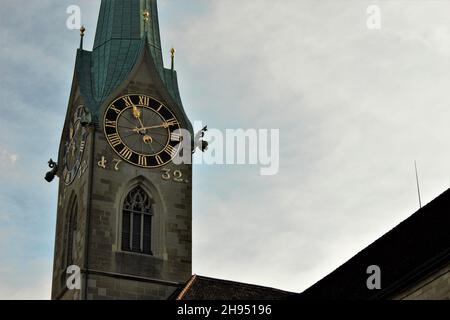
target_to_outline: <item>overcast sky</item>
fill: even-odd
[[[281,165],[278,176],[261,177],[257,166],[196,166],[194,181],[194,273],[269,286],[300,292],[319,280],[416,211],[418,207],[413,160],[418,162],[423,202],[429,202],[449,187],[450,103],[450,1],[250,0],[159,0],[159,8],[164,51],[166,58],[171,45],[177,48],[176,63],[184,105],[190,118],[220,129],[235,128],[280,129]],[[85,48],[91,49],[100,0],[1,0],[0,8],[0,299],[48,299],[50,294],[58,183],[48,184],[43,180],[49,158],[56,157],[71,85],[76,50],[79,40],[78,32],[66,29],[66,8],[72,4],[80,5],[87,31]],[[382,13],[382,30],[368,30],[366,9],[371,4],[378,4]]]

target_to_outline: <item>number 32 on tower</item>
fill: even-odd
[[[179,183],[186,183],[190,182],[188,180],[184,180],[183,175],[183,173],[179,170],[177,170],[173,171],[173,175],[171,169],[163,169],[162,172],[162,176],[161,176],[163,180],[168,181],[172,180]]]

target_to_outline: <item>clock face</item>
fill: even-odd
[[[83,157],[86,144],[86,140],[88,135],[88,130],[81,125],[81,118],[84,112],[84,106],[79,106],[76,110],[71,120],[69,127],[68,139],[65,145],[65,148],[63,164],[63,178],[66,185],[72,184],[76,177],[80,169]]]
[[[179,151],[181,138],[179,122],[171,111],[164,104],[149,96],[136,94],[123,96],[114,101],[106,110],[104,118],[104,129],[107,140],[110,145],[122,159],[136,166],[144,168],[155,168],[163,166],[172,161]]]

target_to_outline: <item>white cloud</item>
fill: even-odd
[[[0,145],[0,166],[4,166],[15,165],[18,159],[19,159],[19,155],[14,153],[8,152],[10,151],[3,149]]]
[[[172,35],[179,43],[179,50],[187,56],[178,64],[196,72],[186,75],[179,69],[186,106],[192,105],[190,112],[206,118],[208,125],[229,128],[244,127],[281,128],[281,174],[269,179],[258,178],[257,171],[249,168],[199,168],[195,178],[200,180],[194,188],[194,259],[196,272],[299,291],[321,278],[417,210],[413,161],[419,160],[424,196],[429,202],[449,186],[449,103],[450,71],[448,47],[450,20],[447,14],[450,4],[445,2],[417,2],[411,8],[406,1],[382,2],[383,28],[377,32],[369,32],[365,26],[367,2],[351,1],[245,1],[213,1],[208,12],[194,19],[187,17],[178,24],[188,26]]]
[[[194,272],[299,291],[315,282],[408,216],[417,208],[413,161],[418,160],[424,200],[428,202],[449,186],[449,69],[449,2],[380,1],[384,25],[378,32],[369,32],[366,27],[366,7],[371,1],[330,1],[264,0],[190,1],[174,0],[161,2],[163,48],[178,47],[177,67],[184,104],[193,120],[201,119],[211,127],[230,128],[276,128],[281,130],[281,173],[274,177],[259,177],[258,167],[196,167],[194,181]],[[48,223],[37,226],[42,217],[53,221],[55,209],[48,203],[56,203],[56,186],[42,188],[46,162],[55,153],[69,93],[78,34],[65,30],[66,6],[77,2],[48,0],[26,5],[32,18],[24,18],[23,4],[9,0],[0,4],[11,16],[2,20],[2,40],[9,44],[0,54],[0,67],[10,71],[10,77],[1,79],[0,97],[12,107],[1,106],[0,147],[1,191],[9,196],[10,209],[1,212],[2,234],[0,245],[3,249],[27,231],[17,220],[32,220],[44,241],[48,257],[52,255],[51,241],[43,236],[49,234]],[[51,259],[42,254],[33,259],[34,250],[21,244],[20,262],[16,252],[2,256],[0,276],[0,298],[49,298],[51,283]],[[86,47],[92,42],[99,1],[79,1],[87,28]],[[39,200],[44,200],[46,215],[28,210]],[[18,236],[5,238],[5,225],[15,223]],[[27,200],[24,208],[15,197]],[[28,165],[19,166],[24,158]]]
[[[32,258],[27,261],[17,262],[8,261],[3,261],[0,271],[0,299],[5,300],[49,300],[51,295],[51,285],[52,281],[51,276],[48,271],[52,266],[48,258],[42,259],[34,259]]]

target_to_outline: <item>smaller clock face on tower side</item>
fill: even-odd
[[[88,133],[87,129],[81,125],[81,118],[84,112],[84,106],[79,106],[75,111],[70,123],[69,128],[68,137],[65,146],[63,165],[63,175],[64,183],[68,185],[72,184],[77,176],[80,169],[83,157],[87,139]]]
[[[105,135],[109,144],[119,157],[131,164],[144,168],[155,168],[163,166],[172,161],[179,151],[181,138],[179,122],[170,109],[156,99],[145,95],[137,94],[131,94],[119,98],[109,105],[105,113],[104,120],[104,127]]]

